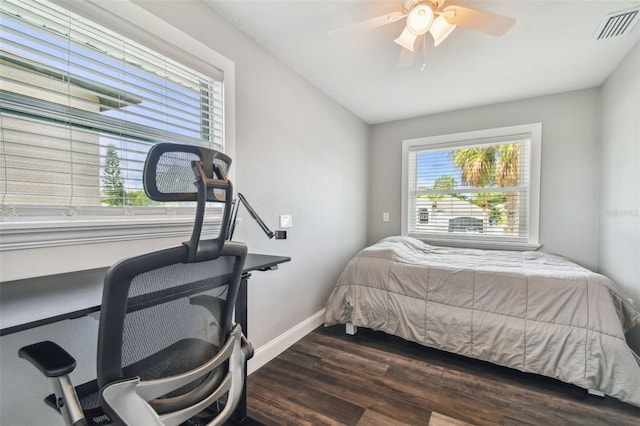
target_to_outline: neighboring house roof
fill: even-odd
[[[41,64],[2,49],[0,52],[0,62],[10,63],[14,66],[47,76],[59,81],[68,81],[73,85],[89,91],[97,97],[101,111],[114,108],[121,108],[127,106],[141,103],[141,99],[132,96],[123,91],[79,77],[72,76],[65,72],[52,67]]]

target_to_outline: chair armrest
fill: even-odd
[[[72,372],[76,366],[76,360],[66,351],[61,347],[55,343],[50,341],[41,342],[26,346],[19,350],[19,357],[25,359],[33,364],[37,368],[47,377],[58,377],[66,375]]]
[[[18,353],[20,357],[30,362],[43,373],[46,377],[50,378],[54,389],[54,395],[44,399],[46,403],[53,406],[63,416],[65,424],[76,426],[88,426],[74,387],[68,375],[76,368],[76,361],[70,354],[54,342],[48,341],[44,341],[27,346],[21,348]]]

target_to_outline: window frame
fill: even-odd
[[[215,67],[223,71],[224,129],[224,139],[225,153],[235,160],[235,63],[199,41],[184,33],[131,1],[105,2],[62,0],[51,0],[55,3],[90,20],[196,70],[206,73],[208,67]],[[192,218],[186,217],[124,217],[95,220],[67,218],[62,220],[22,221],[0,222],[0,251],[62,246],[171,237],[189,236],[192,226]],[[205,233],[213,231],[220,223],[220,216],[215,214],[208,218]],[[235,167],[231,167],[229,178],[235,180]]]
[[[540,247],[539,236],[539,222],[542,133],[542,123],[533,123],[520,125],[449,134],[402,140],[401,225],[401,235],[414,237],[429,243],[440,245],[475,248],[515,250],[534,250]],[[409,232],[409,219],[411,198],[409,192],[409,156],[410,150],[420,147],[424,147],[429,150],[452,148],[471,145],[485,140],[496,139],[506,139],[510,136],[527,134],[530,140],[528,216],[528,234],[525,242],[500,240],[495,240],[479,235],[462,238],[458,236],[439,235],[435,233],[421,233]]]

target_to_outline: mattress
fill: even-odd
[[[361,251],[348,263],[331,293],[326,306],[325,325],[347,323],[382,331],[431,347],[554,378],[588,389],[593,389],[640,407],[640,363],[626,342],[624,333],[640,322],[640,313],[631,300],[606,277],[588,270],[562,257],[538,251],[509,251],[466,249],[432,246],[410,237],[389,237]]]

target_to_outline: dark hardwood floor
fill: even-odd
[[[640,408],[630,406],[610,397],[602,398],[588,394],[583,389],[551,379],[514,370],[428,348],[377,332],[360,328],[355,336],[345,336],[344,326],[318,328],[248,378],[248,413],[254,419],[267,425],[428,425],[433,426],[456,425],[640,425]]]

